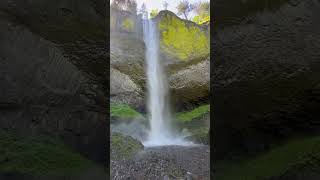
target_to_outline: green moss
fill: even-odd
[[[4,132],[0,132],[0,172],[5,173],[18,173],[36,175],[49,174],[74,174],[83,170],[93,165],[92,162],[86,159],[79,154],[72,151],[67,147],[59,140],[43,136],[19,136],[15,134],[11,133]]]
[[[203,56],[209,54],[209,39],[206,34],[207,33],[203,31],[195,24],[190,23],[188,24],[184,21],[176,17],[168,14],[160,18],[159,27],[161,34],[161,40],[160,44],[163,51],[167,53],[184,61],[197,56]]]
[[[139,151],[143,149],[143,145],[140,142],[133,138],[132,137],[123,135],[119,133],[113,133],[110,138],[111,146],[111,159],[118,159],[116,160],[122,159],[129,158],[133,155]]]
[[[190,140],[196,143],[207,144],[209,144],[209,133],[208,135],[209,130],[210,118],[209,120],[210,105],[202,105],[188,112],[181,112],[177,114],[177,120],[176,124],[179,128],[181,130],[185,129],[189,134],[190,132],[190,136],[186,137],[186,139]]]
[[[204,14],[196,16],[195,16],[192,21],[198,24],[204,24],[205,23],[210,22],[210,15]]]
[[[130,32],[132,31],[134,27],[134,23],[133,20],[129,19],[131,18],[126,18],[122,23],[122,27],[126,30]]]
[[[111,117],[128,118],[135,118],[141,116],[141,114],[129,106],[124,104],[111,104],[110,108],[111,116]]]
[[[247,160],[243,160],[239,162],[216,162],[216,178],[220,180],[232,180],[236,179],[247,180],[256,180],[267,179],[273,177],[277,177],[298,167],[310,167],[308,166],[318,167],[318,171],[320,171],[320,161],[313,161],[320,158],[320,137],[314,137],[310,138],[305,138],[301,139],[293,140],[279,147],[273,148],[273,149],[254,158]]]
[[[207,113],[210,112],[210,105],[203,105],[201,106],[200,106],[196,108],[191,111],[187,112],[181,112],[177,114],[177,119],[181,121],[187,122],[190,121],[195,118],[202,116],[202,115]]]

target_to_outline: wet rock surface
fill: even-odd
[[[213,31],[215,41],[210,42],[213,50],[213,70],[211,74],[211,86],[213,90],[214,108],[213,118],[215,137],[216,157],[221,158],[229,157],[232,151],[245,153],[263,151],[269,148],[271,144],[293,136],[318,132],[320,128],[319,117],[319,94],[316,93],[319,82],[319,50],[319,6],[319,1],[298,1],[293,4],[285,1],[276,11],[262,11],[240,19],[234,19],[238,24],[233,26],[223,27],[218,27]],[[225,7],[219,11],[228,12]]]
[[[63,0],[58,2],[44,1],[13,1],[0,1],[0,81],[3,87],[0,91],[0,129],[5,130],[12,130],[24,135],[35,135],[44,134],[60,138],[73,149],[92,160],[106,164],[105,149],[107,144],[105,140],[107,129],[107,91],[108,71],[107,64],[109,57],[105,42],[106,38],[104,26],[105,11],[103,7],[106,2],[98,0],[75,2],[68,0]]]
[[[148,147],[138,153],[133,157],[131,159],[119,161],[111,161],[111,178],[115,180],[126,179],[132,179],[136,180],[151,179],[163,180],[168,179],[180,179],[209,180],[209,167],[210,159],[209,155],[210,153],[209,146],[202,146],[170,146]]]

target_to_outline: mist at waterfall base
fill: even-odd
[[[168,82],[166,81],[166,77],[159,60],[159,56],[158,52],[159,48],[159,37],[156,22],[150,19],[143,19],[143,34],[144,40],[146,47],[146,52],[145,56],[146,62],[146,69],[148,97],[148,103],[147,101],[150,128],[147,139],[143,142],[144,146],[156,146],[173,145],[177,145],[186,146],[193,145],[193,143],[188,141],[184,140],[181,134],[175,133],[171,124],[172,117],[171,116],[169,104],[169,93]]]

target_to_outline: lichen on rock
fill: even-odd
[[[160,33],[160,44],[161,50],[171,56],[180,60],[184,61],[209,54],[209,37],[208,33],[206,29],[190,21],[186,21],[181,19],[174,14],[168,11],[161,11],[157,17],[158,21],[158,25]]]
[[[134,28],[134,24],[133,20],[129,19],[131,18],[126,18],[122,23],[122,27],[129,32],[131,32]]]

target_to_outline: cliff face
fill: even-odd
[[[296,135],[309,134],[319,132],[319,94],[319,72],[320,64],[319,57],[320,37],[319,33],[320,27],[318,22],[320,17],[319,10],[320,5],[318,1],[290,1],[283,3],[275,12],[261,11],[241,19],[231,26],[221,27],[217,23],[213,35],[214,40],[211,44],[213,51],[213,69],[211,80],[213,89],[214,109],[214,128],[216,152],[215,158],[226,158],[231,151],[254,152],[264,150],[273,144]]]
[[[0,22],[1,26],[0,33],[0,82],[2,86],[0,93],[0,129],[14,131],[24,135],[45,134],[61,138],[64,142],[90,159],[105,163],[106,158],[107,108],[107,77],[108,50],[106,46],[105,13],[105,1],[96,0],[74,1],[69,0],[51,1],[15,1],[0,1]]]
[[[164,65],[167,72],[173,103],[177,109],[181,110],[191,108],[208,101],[209,93],[209,26],[200,26],[192,22],[183,20],[178,17],[173,13],[169,11],[161,11],[154,20],[156,21],[159,30],[160,44],[160,60]],[[146,75],[145,74],[145,46],[142,35],[142,23],[140,17],[134,17],[126,12],[117,12],[116,15],[111,14],[111,19],[114,19],[114,29],[118,28],[118,31],[111,31],[111,70],[118,73],[111,73],[112,82],[110,88],[115,90],[111,95],[111,101],[115,103],[121,103],[128,104],[143,111],[145,110]],[[124,30],[122,25],[129,19],[133,23],[131,31]],[[123,84],[136,84],[130,87],[125,85],[120,88],[116,88],[120,82]],[[135,30],[140,28],[140,32]]]

